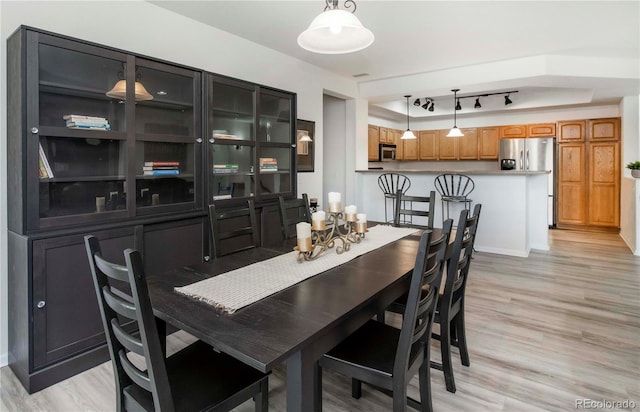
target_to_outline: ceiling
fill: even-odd
[[[307,62],[358,82],[361,96],[369,101],[369,114],[399,120],[406,114],[405,94],[413,95],[412,99],[430,97],[436,101],[436,110],[430,112],[410,104],[410,115],[415,118],[450,115],[453,108],[452,88],[460,88],[459,96],[463,96],[518,90],[510,96],[513,104],[505,107],[503,95],[481,98],[482,109],[473,109],[475,99],[461,99],[462,113],[468,112],[537,109],[548,107],[596,105],[618,103],[623,96],[640,94],[640,1],[439,1],[357,0],[356,17],[375,34],[374,44],[362,51],[340,55],[325,55],[308,52],[297,45],[296,38],[324,8],[324,0],[290,1],[216,1],[163,0],[150,2],[161,7]]]

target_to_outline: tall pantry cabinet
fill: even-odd
[[[615,118],[596,119],[558,122],[558,227],[577,227],[609,229],[619,228],[620,212],[620,118]]]

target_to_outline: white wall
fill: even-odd
[[[346,173],[346,155],[347,151],[346,146],[346,104],[345,100],[327,95],[323,97],[323,120],[325,133],[324,136],[324,157],[331,166],[323,168],[323,193],[315,193],[320,200],[320,207],[325,210],[328,203],[327,192],[339,192],[343,196],[342,200],[343,204],[347,204],[346,194],[347,190]]]
[[[634,253],[636,255],[640,256],[640,179],[631,177],[630,170],[623,166],[630,162],[640,160],[640,122],[639,118],[640,106],[640,96],[630,96],[624,98],[620,105],[620,109],[622,116],[622,122],[621,129],[622,136],[621,159],[623,169],[621,183],[621,199],[620,222],[621,226],[620,235]]]
[[[357,85],[352,79],[336,76],[319,68],[187,18],[180,16],[141,0],[134,0],[123,2],[101,1],[82,2],[60,1],[4,1],[0,2],[1,61],[0,66],[0,164],[6,165],[6,47],[6,38],[22,24],[124,50],[290,91],[297,93],[298,118],[316,121],[316,146],[315,173],[299,173],[298,192],[322,193],[323,92],[327,90],[353,98],[357,97]],[[0,171],[0,366],[7,363],[7,200],[6,169],[3,165]]]

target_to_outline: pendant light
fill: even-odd
[[[405,140],[410,139],[416,139],[416,137],[414,133],[410,130],[409,125],[409,99],[412,95],[405,95],[407,108],[407,129],[402,136],[401,139]]]
[[[112,89],[107,92],[106,91],[106,95],[112,98],[123,100],[127,99],[126,98],[126,81],[124,78],[124,71],[117,73],[120,78],[116,83]],[[134,95],[135,93],[135,101],[144,101],[153,100],[153,96],[148,92],[144,86],[140,81],[141,77],[140,72],[136,73]]]
[[[456,103],[457,101],[459,105],[459,101],[457,98],[457,92],[461,89],[451,89],[454,93],[454,125],[453,127],[446,136],[449,137],[460,137],[464,136],[464,135],[457,126],[456,119],[456,113],[457,109],[456,107]]]
[[[374,40],[374,35],[370,30],[364,27],[357,17],[353,14],[356,9],[356,3],[352,0],[347,0],[344,2],[345,8],[354,7],[351,13],[345,10],[338,9],[338,0],[325,0],[326,5],[324,11],[313,20],[307,29],[299,35],[297,41],[300,46],[305,49],[312,52],[326,54],[341,54],[353,52],[361,50],[372,44]]]

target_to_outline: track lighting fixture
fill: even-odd
[[[474,107],[474,108],[478,109],[476,108],[480,108],[482,107],[479,100],[479,96],[477,99],[476,97],[476,101]]]
[[[433,101],[431,101],[431,104],[428,110],[428,111],[433,112],[435,108],[435,102]]]
[[[409,125],[409,99],[412,95],[405,95],[406,100],[407,114],[406,112],[407,118],[407,129],[401,137],[402,140],[411,139],[416,139],[416,137],[414,133],[410,130]]]
[[[422,106],[423,109],[428,110],[428,109],[430,105],[430,101],[428,99]]]
[[[420,106],[420,100],[419,98],[415,100],[413,104],[415,105],[413,106]]]
[[[505,97],[505,106],[514,103],[510,100],[509,95],[508,93]]]

